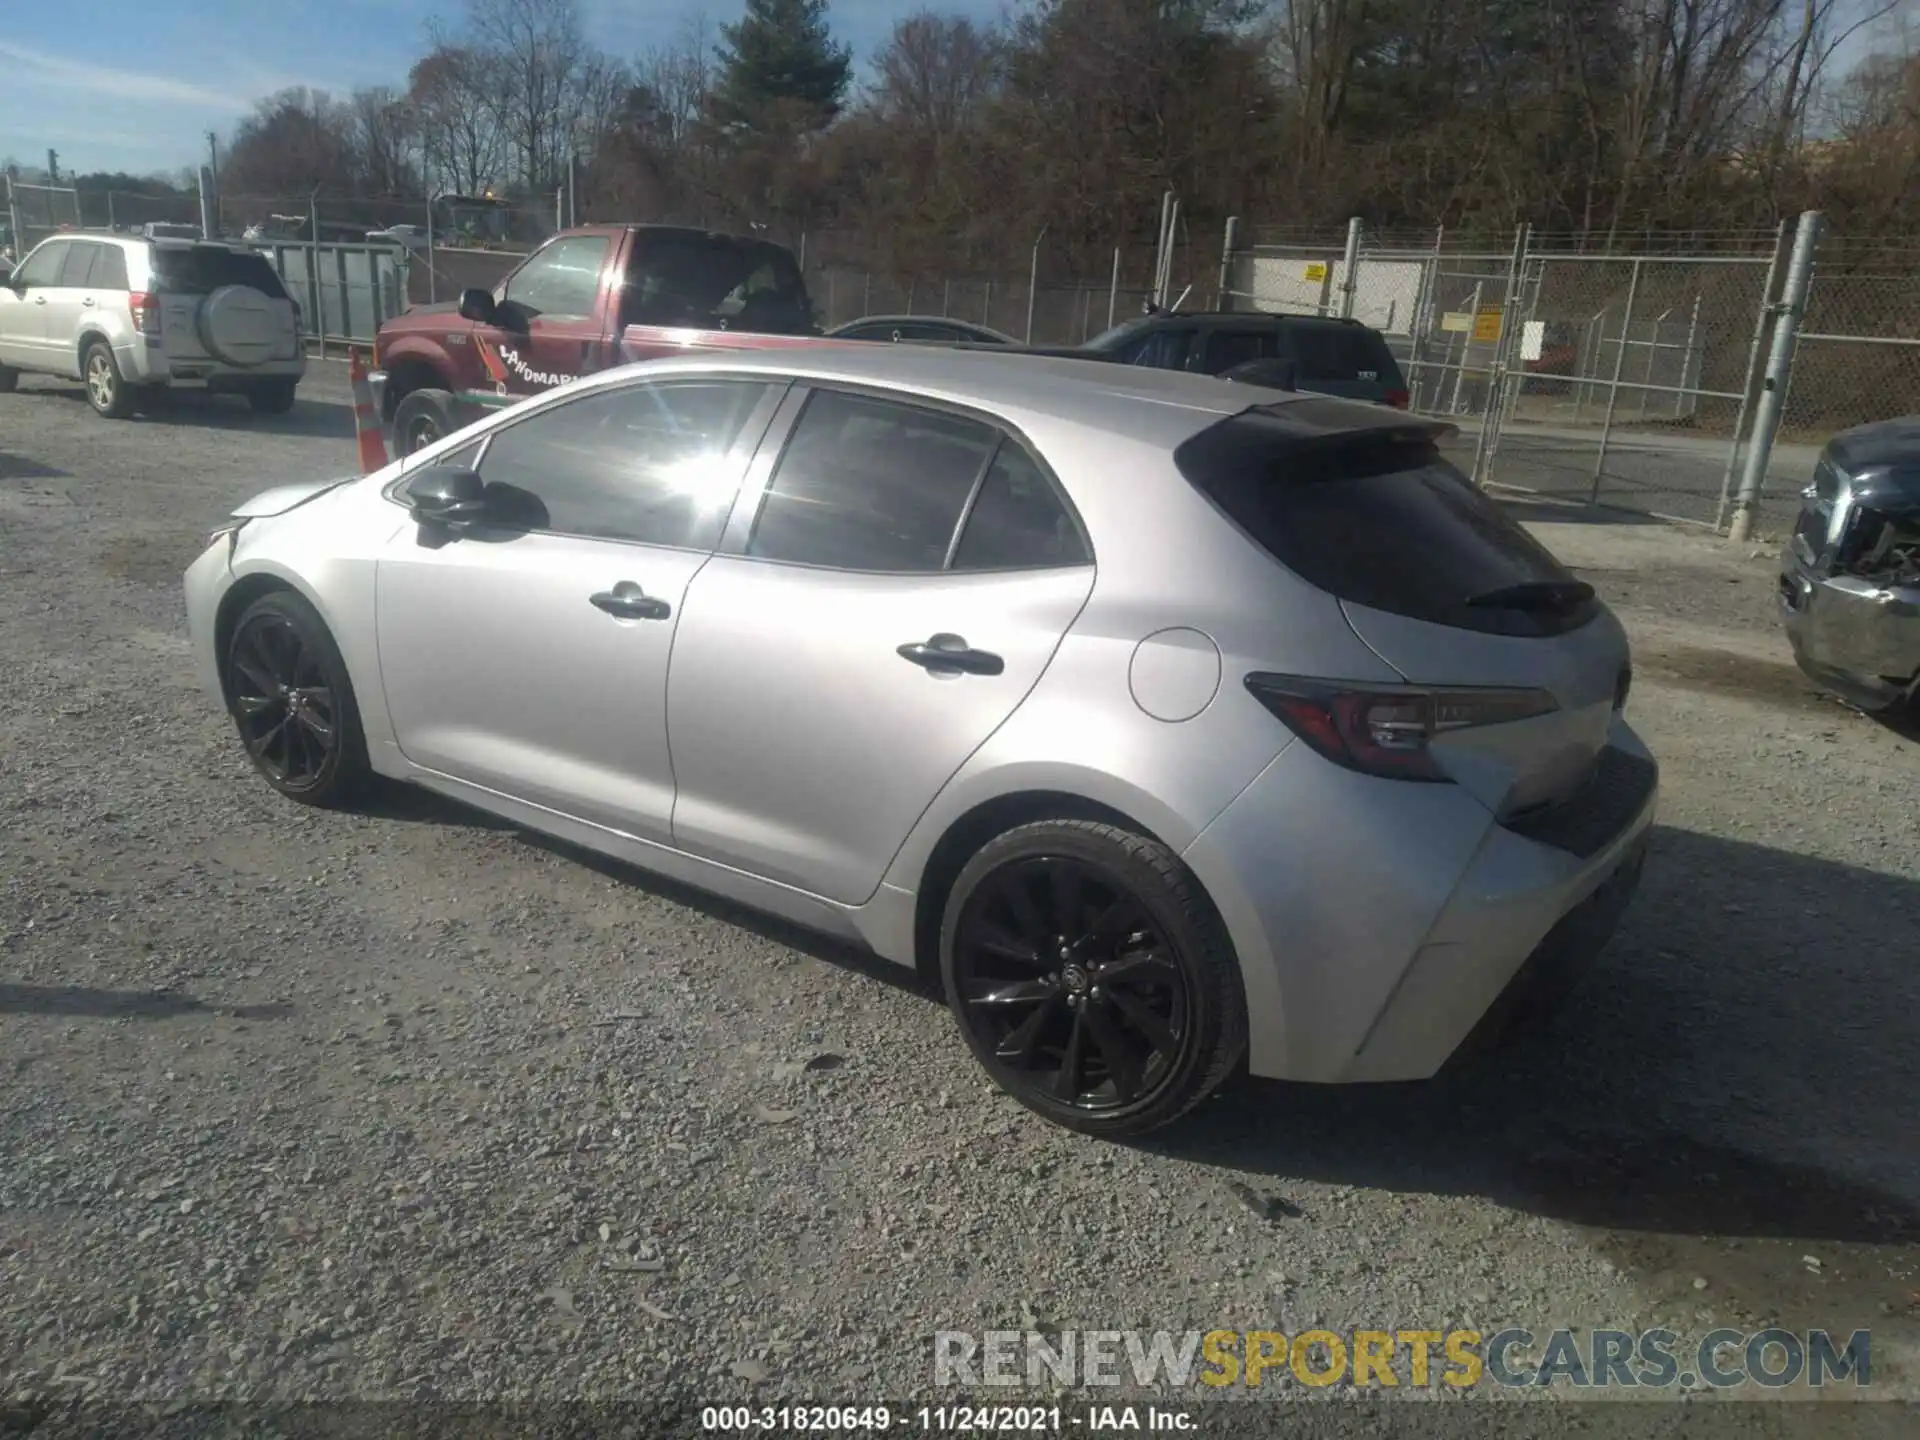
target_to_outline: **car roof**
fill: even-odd
[[[761,372],[797,380],[869,386],[950,404],[982,408],[1021,424],[1027,416],[1085,427],[1133,439],[1171,445],[1222,419],[1259,404],[1286,404],[1303,398],[1191,373],[1121,366],[1097,360],[939,347],[887,346],[826,340],[816,345],[701,352],[622,366],[601,375],[606,379],[687,371]]]

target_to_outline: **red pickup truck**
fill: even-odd
[[[529,255],[492,290],[468,289],[458,303],[413,307],[380,327],[375,339],[373,394],[399,454],[413,453],[494,408],[611,366],[701,348],[734,348],[823,343],[799,267],[788,249],[764,240],[665,225],[591,226],[560,232]]]

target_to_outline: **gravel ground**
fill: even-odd
[[[555,1397],[871,1401],[929,1394],[936,1329],[1429,1327],[1872,1327],[1875,1392],[1920,1395],[1920,976],[1920,746],[1814,695],[1790,665],[1772,617],[1773,563],[1685,532],[1530,505],[1521,514],[1615,603],[1637,641],[1634,717],[1666,766],[1662,822],[1641,894],[1597,971],[1553,1023],[1515,1050],[1431,1084],[1345,1092],[1242,1081],[1151,1145],[1106,1145],[1053,1129],[987,1088],[941,1006],[878,963],[423,796],[352,816],[302,811],[260,785],[190,677],[178,580],[211,520],[267,483],[352,467],[345,390],[339,366],[320,366],[293,416],[263,421],[234,402],[180,401],[156,420],[98,422],[74,387],[30,382],[0,405],[0,856],[0,1402]]]

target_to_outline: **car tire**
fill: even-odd
[[[940,969],[948,1003],[972,1052],[996,1083],[1035,1113],[1080,1132],[1114,1138],[1143,1134],[1175,1121],[1212,1093],[1239,1064],[1247,1045],[1246,1007],[1239,968],[1222,921],[1187,865],[1164,844],[1112,824],[1063,819],[1027,823],[988,842],[963,866],[948,895],[940,933]]]
[[[297,382],[293,380],[260,381],[247,390],[247,398],[254,413],[272,415],[284,415],[292,410],[296,402]]]
[[[450,392],[427,388],[410,391],[401,398],[395,409],[393,424],[395,459],[407,456],[452,434],[460,427],[454,417],[454,400]]]
[[[82,368],[89,403],[98,415],[111,419],[129,418],[136,408],[137,394],[135,388],[127,383],[121,373],[110,344],[97,340],[88,345],[83,357]]]
[[[4,365],[0,365],[0,394],[13,393],[17,388],[20,376],[20,371]]]
[[[275,791],[302,804],[331,808],[346,806],[365,792],[371,777],[363,730],[346,665],[323,620],[309,603],[294,591],[270,591],[247,607],[235,624],[221,667],[229,711],[250,760]]]

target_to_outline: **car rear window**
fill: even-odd
[[[163,293],[204,295],[226,286],[241,285],[259,290],[271,297],[283,299],[288,297],[278,274],[264,257],[252,252],[232,250],[217,246],[157,247],[153,251],[152,264],[157,286]]]
[[[1409,429],[1316,431],[1312,421],[1334,411],[1308,401],[1271,410],[1260,406],[1212,426],[1175,449],[1178,469],[1256,543],[1301,579],[1347,602],[1437,624],[1489,633],[1538,636],[1575,629],[1597,613],[1597,601],[1546,549],[1442,457],[1430,432]],[[1330,401],[1342,413],[1354,407]]]
[[[642,236],[630,266],[623,318],[626,324],[694,325],[797,334],[812,326],[813,310],[798,266],[791,252],[777,245],[717,235],[652,234]]]
[[[1377,332],[1358,325],[1310,324],[1288,326],[1287,333],[1299,380],[1340,381],[1378,381],[1391,385],[1399,382],[1399,369],[1383,338]]]

